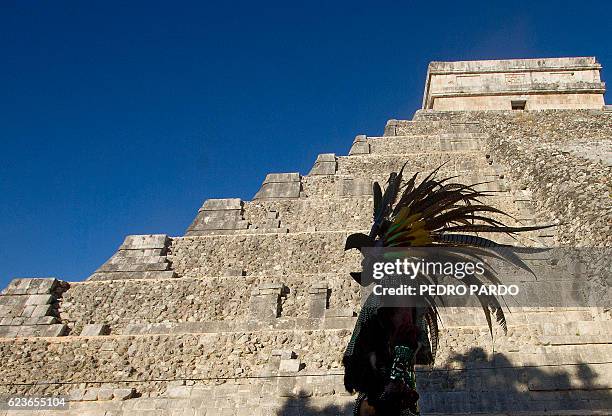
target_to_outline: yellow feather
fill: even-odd
[[[397,231],[400,231],[405,229],[409,227],[412,229],[414,229],[420,221],[419,219],[421,215],[421,213],[416,213],[407,218],[402,226],[399,227]]]

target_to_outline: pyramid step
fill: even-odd
[[[375,173],[367,173],[365,169],[360,168],[358,160],[353,159],[350,163],[350,170],[355,171],[352,175],[315,176],[302,178],[302,188],[301,197],[306,198],[315,196],[328,198],[336,196],[343,197],[363,196],[372,194],[372,184],[375,180],[381,185],[387,183],[389,172],[401,170],[402,163],[389,160],[385,169]],[[505,178],[492,166],[484,166],[480,169],[458,171],[442,166],[438,172],[438,178],[456,176],[453,181],[466,184],[479,184],[474,188],[481,191],[496,192],[505,192],[510,190]],[[412,175],[420,171],[406,168],[404,172],[404,177],[409,179]],[[431,172],[423,169],[417,179],[422,180]],[[372,163],[364,162],[369,170],[378,162]]]
[[[579,311],[574,308],[542,308],[510,307],[509,310],[504,309],[508,325],[524,325],[526,324],[542,326],[551,322],[562,322],[575,321],[590,322],[595,321],[593,308],[581,308]],[[458,308],[442,308],[440,312],[444,325],[451,327],[463,327],[473,325],[486,326],[486,321],[484,315],[481,310],[476,309]],[[540,311],[540,309],[547,309],[550,311]]]
[[[353,230],[349,231],[333,231],[301,232],[282,234],[253,234],[180,237],[174,238],[170,258],[174,272],[183,277],[195,277],[221,275],[228,269],[243,270],[246,276],[310,274],[325,273],[347,273],[360,269],[361,258],[359,252],[355,250],[344,251],[346,237],[353,232],[367,230]],[[516,242],[526,244],[528,235],[526,236]]]
[[[449,120],[398,120],[392,119],[387,122],[384,132],[384,136],[425,135],[463,133],[480,133],[482,129],[479,122],[465,122]]]
[[[602,344],[607,345],[610,349],[612,342],[611,342],[601,335],[608,335],[609,334],[593,335],[566,335],[544,335],[540,337],[540,342],[550,345],[555,346],[565,346],[570,347],[574,345],[591,344]]]
[[[331,372],[327,374],[274,378],[256,384],[237,379],[214,384],[191,380],[168,381],[167,389],[158,397],[138,397],[123,401],[107,399],[107,392],[115,392],[113,397],[121,397],[126,388],[88,388],[81,393],[71,394],[70,412],[65,414],[70,416],[111,414],[137,416],[206,415],[224,416],[317,415],[352,416],[355,397],[343,391],[342,375]],[[480,370],[458,376],[420,372],[417,377],[422,394],[419,403],[421,413],[433,416],[510,416],[609,416],[610,412],[606,402],[606,392],[575,389],[564,391],[529,391],[521,380],[520,368],[500,375],[493,370]],[[533,376],[548,376],[546,369],[542,369]],[[98,389],[100,401],[90,401]],[[484,380],[479,383],[481,389],[475,386],[478,375]],[[461,384],[461,376],[467,379]],[[527,389],[526,391],[520,390],[516,386]],[[445,383],[444,389],[439,385]]]
[[[360,309],[361,289],[346,272],[323,273],[319,272],[283,274],[282,270],[260,275],[243,275],[244,270],[229,270],[215,275],[159,280],[115,280],[111,283],[91,281],[73,284],[65,294],[60,309],[60,319],[70,327],[72,335],[80,335],[86,322],[109,325],[113,334],[128,334],[244,331],[258,327],[245,324],[251,320],[276,321],[272,329],[317,328],[344,327]],[[541,336],[575,335],[574,326],[546,326],[550,322],[570,322],[576,319],[582,335],[610,333],[610,321],[589,320],[595,312],[590,309],[550,308],[555,312],[536,312],[539,308],[532,308],[535,312],[526,312],[531,308],[512,308],[506,314],[508,334],[504,336],[496,326],[496,344],[502,348],[506,339]],[[481,307],[448,308],[440,307],[441,328],[452,336],[458,332],[472,334],[473,339],[489,340],[489,331]],[[310,321],[326,318],[328,323]]]
[[[170,270],[171,266],[166,257],[167,250],[170,243],[170,238],[165,234],[152,234],[148,235],[128,235],[115,254],[114,254],[87,279],[94,280],[135,279],[162,279],[177,276]]]
[[[178,277],[174,270],[144,271],[140,270],[138,271],[111,271],[97,272],[88,277],[88,280],[97,281],[123,280],[130,279],[135,280],[146,279],[154,279],[152,280],[173,278]]]
[[[595,321],[591,320],[587,321],[575,321],[569,322],[561,320],[553,321],[543,323],[543,334],[548,336],[561,335],[566,335],[574,336],[578,338],[582,336],[603,335],[608,335],[612,334],[612,321]],[[612,339],[608,339],[607,342],[612,343]]]
[[[60,309],[60,317],[71,329],[72,336],[81,334],[85,322],[109,325],[113,334],[137,333],[202,332],[222,332],[223,328],[237,330],[247,330],[246,322],[254,320],[278,321],[278,326],[285,329],[296,327],[298,319],[304,327],[319,327],[320,323],[310,323],[311,319],[329,318],[337,325],[352,317],[359,310],[360,298],[360,288],[348,274],[312,274],[308,275],[296,273],[292,275],[243,276],[239,274],[213,277],[168,279],[164,280],[116,280],[111,283],[95,282],[74,283],[66,294]],[[231,327],[241,322],[241,327]]]
[[[304,194],[302,198],[289,200],[273,200],[245,202],[243,208],[243,220],[247,225],[242,229],[216,230],[208,230],[202,233],[190,230],[187,235],[277,234],[301,232],[354,230],[368,229],[371,225],[372,205],[372,197],[368,195],[350,196],[368,186],[371,182],[352,179],[342,179],[338,182],[329,182],[329,180],[306,179],[306,188],[309,192],[314,189],[322,190],[323,185],[334,194],[316,195],[308,195]],[[502,210],[518,220],[522,224],[531,224],[535,215],[534,211],[524,211],[522,207],[515,202],[516,198],[509,192],[501,191],[492,193],[490,197],[482,198],[484,202]],[[493,214],[491,216],[505,223],[512,224],[512,220],[501,215]],[[270,212],[277,216],[273,221],[269,219]],[[495,184],[486,184],[490,186]]]
[[[369,154],[399,154],[420,153],[445,152],[449,154],[453,154],[457,152],[474,151],[484,151],[486,135],[478,133],[459,133],[455,134],[424,135],[414,136],[395,136],[367,137],[366,142],[369,146]]]
[[[226,269],[243,269],[247,275],[284,274],[309,274],[342,271],[355,267],[358,260],[357,253],[350,253],[343,250],[345,240],[350,231],[330,231],[328,232],[311,232],[280,234],[256,234],[180,237],[174,238],[170,257],[174,269],[180,276],[195,277],[210,275],[222,275]]]
[[[249,223],[248,231],[253,232],[265,233],[268,229],[261,224],[267,224],[269,211],[277,213],[281,226],[291,232],[318,231],[335,231],[353,229],[367,229],[371,226],[372,206],[372,197],[368,195],[349,197],[341,197],[337,195],[346,189],[341,189],[338,182],[335,194],[324,197],[317,195],[312,197],[281,201],[256,201],[244,203],[244,220]],[[485,199],[486,202],[505,211],[516,218],[522,218],[512,195],[506,192],[499,192]],[[510,222],[505,217],[504,222]]]
[[[554,365],[586,362],[595,363],[606,363],[612,367],[612,350],[609,343],[605,344],[588,344],[583,344],[542,345],[526,345],[516,352],[507,352],[506,355],[514,362],[527,366],[533,366]],[[608,377],[612,376],[609,372]]]
[[[312,406],[319,399],[333,400],[336,405],[342,396],[348,405],[354,398],[343,393],[341,356],[350,337],[350,330],[345,329],[300,331],[290,330],[243,332],[125,336],[67,337],[60,341],[42,339],[30,347],[32,356],[40,354],[45,365],[36,368],[26,361],[17,359],[23,355],[23,342],[3,340],[3,356],[14,365],[2,367],[2,376],[12,380],[52,380],[66,368],[63,360],[67,355],[79,357],[79,372],[71,378],[72,383],[49,384],[46,391],[64,395],[78,388],[92,389],[79,397],[71,394],[71,414],[86,414],[87,400],[94,400],[98,411],[108,405],[121,406],[125,415],[174,414],[174,408],[189,409],[189,400],[197,400],[200,407],[205,403],[213,409],[225,408],[232,414],[239,414],[249,397],[256,401],[249,406],[284,407],[289,396],[295,400],[305,395]],[[561,406],[566,409],[581,405],[592,408],[605,408],[612,366],[609,362],[609,347],[599,345],[553,346],[536,346],[532,352],[505,352],[497,350],[493,356],[490,343],[475,342],[466,331],[463,337],[445,343],[433,369],[417,368],[417,380],[423,410],[449,411],[444,414],[479,413],[501,405],[506,409],[510,399],[514,410],[547,408],[553,411]],[[112,401],[102,389],[124,387],[130,387],[142,394],[142,398]],[[83,387],[78,384],[103,379],[105,386],[90,385]],[[151,359],[157,354],[164,356],[164,360]],[[332,414],[339,414],[337,406]],[[251,383],[256,378],[262,382]]]
[[[157,257],[155,262],[141,262],[139,258],[132,257],[133,261],[131,262],[128,258],[124,258],[121,263],[114,263],[108,262],[99,268],[97,272],[133,272],[160,271],[169,271],[170,265],[165,258],[160,262]]]
[[[429,153],[415,153],[395,155],[375,154],[346,156],[338,157],[337,175],[362,176],[372,176],[379,175],[388,176],[392,172],[398,172],[405,163],[405,172],[423,172],[427,174],[443,165],[446,171],[457,172],[471,172],[477,170],[490,170],[494,172],[490,165],[491,160],[487,159],[483,152],[471,151],[450,153],[445,152]]]

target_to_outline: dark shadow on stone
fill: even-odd
[[[452,414],[496,413],[507,414],[526,412],[553,414],[558,411],[582,413],[612,414],[612,385],[607,384],[604,365],[581,363],[567,365],[513,366],[508,356],[501,353],[489,354],[481,348],[474,348],[464,354],[453,354],[444,362],[439,362],[436,369],[418,368],[417,373],[418,390],[421,396],[420,404],[422,416],[433,413]],[[287,398],[282,408],[277,411],[276,416],[308,416],[313,415],[352,416],[353,400],[344,405],[327,404],[324,408],[317,404],[318,400],[330,399],[330,397],[304,397],[300,394]]]
[[[353,402],[343,405],[339,405],[331,404],[323,406],[317,405],[311,397],[300,397],[299,392],[296,396],[287,398],[281,409],[276,412],[276,416],[352,416],[353,412]]]
[[[612,387],[602,378],[604,368],[595,369],[596,364],[579,363],[568,365],[514,366],[506,355],[501,353],[489,354],[481,348],[474,348],[464,354],[455,354],[433,371],[423,370],[416,375],[421,397],[422,414],[432,413],[525,412],[538,412],[612,410]]]

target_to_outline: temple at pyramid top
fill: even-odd
[[[442,62],[433,62],[429,64],[423,100],[423,109],[455,111],[496,110],[590,109],[602,109],[604,102],[605,84],[601,81],[600,74],[601,66],[594,57],[567,57],[561,58],[495,60]]]

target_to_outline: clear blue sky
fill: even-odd
[[[0,166],[0,288],[16,276],[57,276],[66,280],[83,280],[112,254],[127,234],[162,233],[181,236],[205,199],[224,197],[252,198],[267,172],[308,172],[318,153],[346,154],[355,134],[380,134],[388,118],[409,118],[420,105],[427,63],[432,60],[447,60],[595,55],[612,75],[610,45],[612,2],[515,1],[343,2],[336,1],[280,2],[60,2],[5,1],[0,2],[0,135],[2,156]]]

